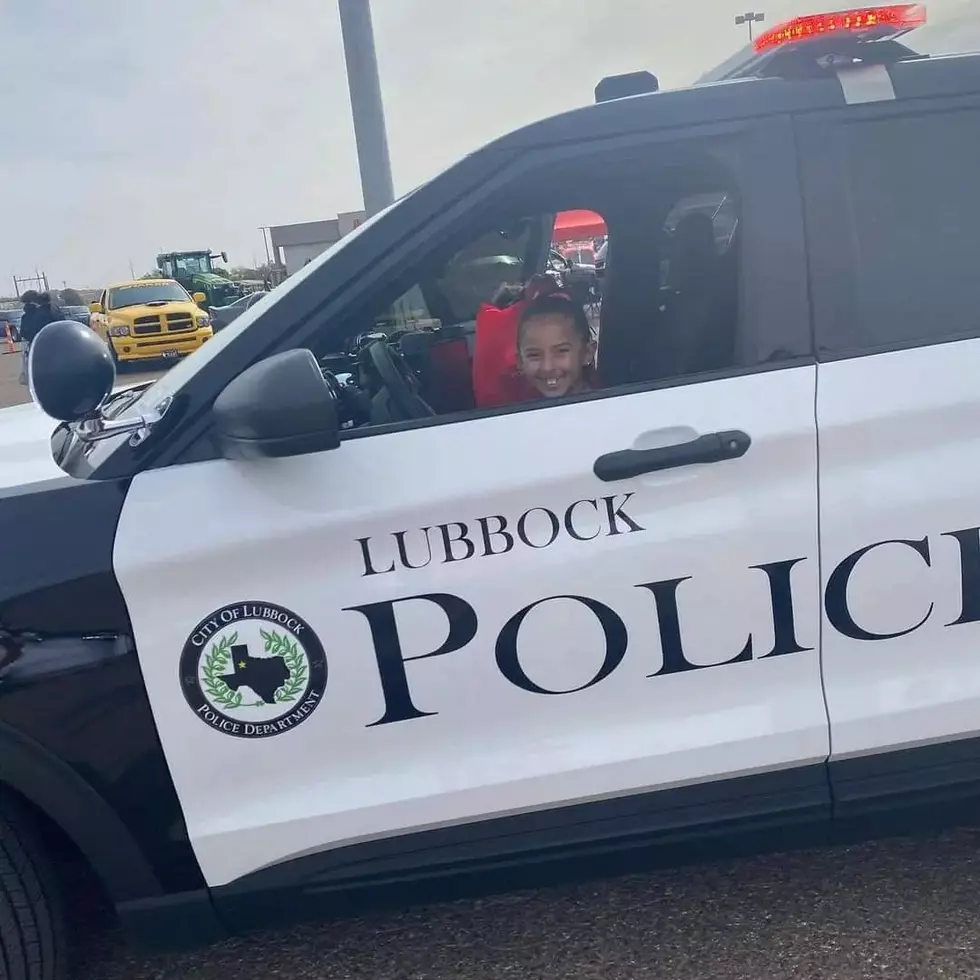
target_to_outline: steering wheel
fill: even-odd
[[[419,394],[420,386],[417,378],[400,353],[393,350],[386,341],[377,340],[366,349],[372,364],[378,374],[395,410],[405,420],[431,417],[436,413]]]

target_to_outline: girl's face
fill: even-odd
[[[519,354],[520,371],[543,397],[559,397],[582,391],[584,369],[592,360],[594,343],[584,341],[577,333],[574,324],[567,316],[550,314],[533,317],[523,325]]]

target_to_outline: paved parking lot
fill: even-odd
[[[945,836],[793,853],[466,901],[429,906],[397,914],[380,914],[225,943],[199,954],[166,957],[140,957],[129,954],[112,933],[100,929],[85,945],[72,980],[261,980],[283,976],[295,980],[717,980],[927,980],[980,978],[980,836],[969,831]]]
[[[30,400],[29,390],[18,382],[20,362],[20,353],[10,354],[6,352],[6,345],[3,343],[0,355],[0,408],[23,403]],[[121,371],[118,380],[121,385],[133,384],[156,377],[163,373],[163,369],[155,365],[149,365],[150,370],[126,368]]]
[[[179,956],[142,956],[129,951],[107,916],[92,913],[81,923],[72,980],[266,980],[273,978],[344,980],[700,980],[858,980],[877,976],[889,980],[980,980],[980,835],[968,830],[942,836],[898,840],[849,848],[828,848],[526,891],[478,900],[457,901],[258,936]],[[27,390],[17,383],[17,357],[0,354],[0,407],[29,400]],[[125,372],[120,383],[134,383],[154,374]]]

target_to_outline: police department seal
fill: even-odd
[[[185,699],[198,718],[217,731],[237,738],[264,738],[288,732],[306,720],[319,705],[326,687],[327,667],[323,646],[307,622],[291,611],[273,603],[250,601],[226,605],[200,621],[185,642],[180,661],[180,680]]]

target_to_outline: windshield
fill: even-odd
[[[189,256],[183,256],[176,258],[176,267],[178,275],[193,275],[212,272],[211,262],[209,253],[204,254]]]
[[[120,414],[124,416],[141,412],[162,402],[166,397],[174,394],[195,374],[216,357],[272,305],[316,272],[337,253],[359,237],[415,192],[412,191],[365,221],[290,277],[273,291],[264,295],[213,337],[210,341],[179,362],[160,378]]]
[[[153,303],[174,302],[187,302],[191,301],[189,294],[178,283],[153,283],[119,287],[109,290],[108,309],[113,310]]]

